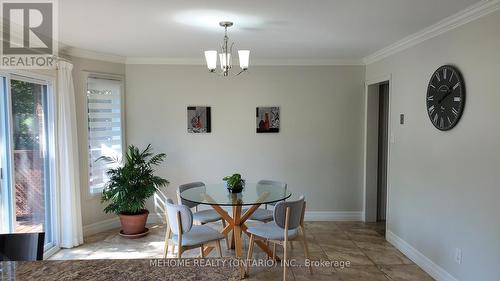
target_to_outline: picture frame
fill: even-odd
[[[280,127],[280,108],[276,106],[269,106],[265,107],[256,107],[256,133],[279,133]]]
[[[187,129],[188,133],[211,133],[211,107],[207,106],[187,106]]]

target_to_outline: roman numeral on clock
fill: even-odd
[[[466,98],[465,94],[466,90],[463,78],[459,70],[452,65],[443,65],[436,70],[430,77],[427,89],[426,102],[426,107],[429,119],[434,127],[442,131],[452,130],[459,121],[462,115]]]
[[[435,106],[433,105],[428,109],[430,114],[432,115],[435,109]]]

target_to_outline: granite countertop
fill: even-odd
[[[208,259],[158,259],[86,260],[44,261],[22,262],[0,262],[0,281],[23,280],[51,281],[54,280],[83,280],[87,281],[102,280],[135,280],[202,280],[206,281],[217,280],[240,280],[239,269],[234,259],[224,259],[210,258]]]

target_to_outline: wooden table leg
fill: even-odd
[[[240,222],[241,214],[241,205],[236,205],[238,206],[233,206],[233,211],[234,217],[233,215],[234,223],[233,233],[234,239],[233,239],[235,246],[235,254],[236,258],[241,260],[242,258],[242,249],[241,230],[241,226]],[[245,272],[243,264],[240,264],[240,276],[242,280],[245,276]]]
[[[232,231],[231,248],[236,250],[236,256],[241,258],[241,248],[242,244],[241,239],[241,232],[243,232],[249,236],[251,235],[247,231],[247,227],[245,223],[257,209],[261,204],[255,204],[244,213],[246,214],[241,214],[241,205],[237,206],[233,206],[233,217],[229,216],[227,212],[219,206],[214,204],[215,205],[211,205],[216,212],[220,214],[222,218],[228,223],[222,231],[225,235]],[[263,241],[258,240],[254,242],[270,257],[273,257],[272,251]],[[276,257],[276,260],[279,261],[279,257]]]
[[[238,258],[242,258],[241,251],[242,251],[241,246],[242,246],[241,239],[241,226],[240,222],[241,214],[241,205],[238,205],[233,207],[234,221],[234,225],[233,232],[234,240],[236,255]]]
[[[230,249],[235,249],[235,243],[234,228],[232,232],[231,230],[231,232],[230,239],[231,237]]]
[[[233,230],[231,236],[231,249],[235,249],[236,247],[235,239],[236,239],[235,233],[236,225],[237,225],[236,218],[238,217],[239,220],[239,216],[237,216],[236,211],[236,206],[233,206],[232,211],[233,209]],[[241,205],[240,207],[240,213],[241,211]]]

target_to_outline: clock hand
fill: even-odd
[[[441,104],[444,99],[449,96],[452,92],[452,91],[450,88],[443,97],[438,100],[438,104]]]

